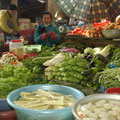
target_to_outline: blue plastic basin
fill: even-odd
[[[0,112],[7,111],[9,111],[13,109],[8,105],[7,100],[8,99],[0,99]]]
[[[68,107],[63,109],[51,110],[35,110],[23,108],[13,103],[13,101],[18,100],[20,96],[20,93],[24,91],[25,92],[30,92],[35,91],[39,89],[47,90],[51,90],[55,92],[58,92],[63,94],[68,95],[68,94],[73,96],[77,99],[78,99],[85,96],[82,92],[74,88],[66,86],[56,85],[51,85],[46,84],[42,85],[34,85],[21,88],[14,91],[9,94],[7,98],[7,101],[10,106],[13,107],[16,112],[16,113],[18,120],[73,120],[74,118],[73,114],[72,113],[72,107]]]

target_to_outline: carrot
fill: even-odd
[[[14,65],[17,64],[19,63],[17,61],[14,61],[10,63]]]
[[[0,68],[3,68],[3,65],[0,65]]]

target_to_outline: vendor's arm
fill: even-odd
[[[13,17],[13,18],[12,22],[13,20],[14,31],[19,32],[20,30],[15,17]]]
[[[13,30],[12,29],[8,27],[7,22],[7,18],[6,14],[4,14],[0,16],[0,26],[2,29],[3,30],[8,33],[9,33],[10,35]]]
[[[54,39],[53,40],[51,36],[52,42],[52,43],[57,44],[60,42],[60,33],[57,26],[54,25],[53,33],[54,32],[55,32],[56,38]]]
[[[45,33],[39,33],[39,26],[37,26],[34,33],[34,42],[37,44],[42,44],[44,42],[41,38],[41,36]]]

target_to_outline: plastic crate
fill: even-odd
[[[111,88],[107,89],[105,93],[112,94],[120,94],[120,88]]]
[[[102,28],[104,28],[106,24],[110,23],[110,21],[106,21],[104,22],[94,23],[94,27],[97,28],[100,26]]]
[[[28,58],[32,58],[31,59],[37,56],[38,55],[40,54],[38,53],[24,53],[24,59]]]

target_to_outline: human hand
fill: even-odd
[[[16,36],[18,33],[14,31],[13,32],[12,30],[11,35]]]
[[[48,39],[49,35],[48,33],[44,33],[41,37],[42,40]]]
[[[53,31],[52,30],[49,34],[54,41],[57,37],[56,33]]]

